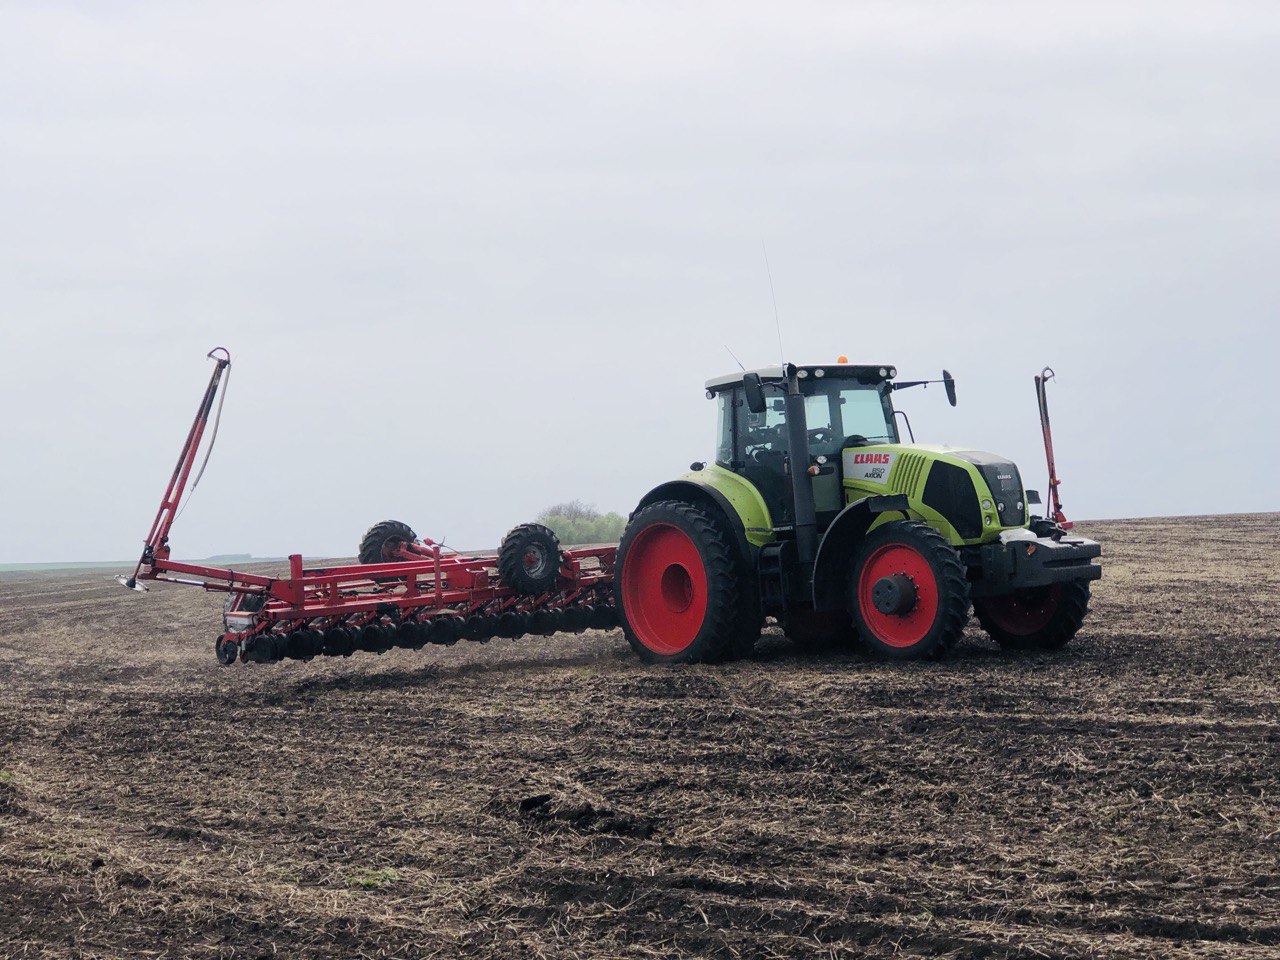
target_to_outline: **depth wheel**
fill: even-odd
[[[215,642],[215,653],[219,663],[225,666],[230,666],[235,663],[240,651],[239,644],[235,638],[227,636],[219,636]]]
[[[1090,583],[1086,581],[1072,581],[1036,588],[1023,589],[1004,596],[975,598],[974,610],[982,627],[1002,648],[1016,650],[1060,650],[1076,635],[1086,618],[1090,596]]]
[[[941,656],[959,641],[968,618],[970,598],[964,568],[955,550],[935,529],[919,521],[897,521],[888,523],[869,534],[858,550],[851,585],[852,616],[862,640],[875,652],[895,659],[918,659]]]
[[[717,523],[700,507],[677,501],[661,501],[636,511],[622,536],[617,555],[616,600],[624,632],[632,648],[643,661],[653,663],[717,662],[738,652],[744,617],[740,605],[741,592],[737,564]]]

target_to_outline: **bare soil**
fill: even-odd
[[[751,660],[719,667],[653,668],[637,663],[617,631],[271,666],[216,664],[218,597],[179,587],[129,594],[98,571],[0,575],[0,955],[6,957],[827,957],[1277,957],[1280,947],[1280,515],[1093,523],[1081,530],[1104,541],[1106,571],[1083,634],[1060,655],[1003,654],[976,629],[946,662],[890,665],[859,654],[803,656],[771,630]]]

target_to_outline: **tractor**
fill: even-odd
[[[1003,649],[1059,650],[1078,632],[1087,614],[1091,582],[1101,577],[1099,543],[1071,535],[1059,502],[1042,378],[1036,378],[1050,471],[1048,517],[1029,516],[1040,495],[1024,488],[1018,466],[1003,457],[967,448],[902,442],[892,395],[908,387],[942,382],[951,406],[956,404],[955,379],[944,370],[941,381],[899,381],[893,366],[852,364],[842,357],[836,364],[775,366],[711,379],[705,395],[717,404],[717,445],[714,463],[695,462],[689,472],[648,492],[631,514],[617,551],[613,589],[628,644],[645,662],[720,662],[751,651],[767,617],[774,617],[794,643],[811,650],[860,644],[888,658],[915,659],[942,656],[958,643],[973,608],[982,627]]]

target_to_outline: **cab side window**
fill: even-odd
[[[734,450],[734,409],[740,398],[741,390],[723,390],[718,395],[717,437],[716,462],[721,466],[730,467],[735,459]]]
[[[762,495],[776,524],[790,522],[793,506],[785,468],[788,446],[784,400],[772,397],[767,400],[766,410],[759,414],[751,413],[743,400],[735,406],[735,422],[737,441],[738,472],[752,483]]]

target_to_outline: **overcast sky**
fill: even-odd
[[[0,562],[132,558],[138,551],[210,368],[208,348],[226,344],[236,359],[219,442],[206,478],[173,537],[178,556],[351,553],[368,524],[393,517],[457,546],[484,547],[549,503],[577,497],[625,514],[648,488],[713,454],[713,411],[701,383],[734,368],[726,344],[750,366],[776,362],[779,350],[761,244],[767,243],[788,359],[893,362],[907,378],[954,371],[962,402],[952,411],[938,389],[899,394],[920,439],[989,449],[1017,459],[1029,486],[1045,488],[1031,377],[1046,363],[1057,369],[1052,399],[1066,510],[1078,518],[1279,510],[1276,365],[1280,358],[1280,8],[1274,3],[582,3],[41,3],[0,2]]]

